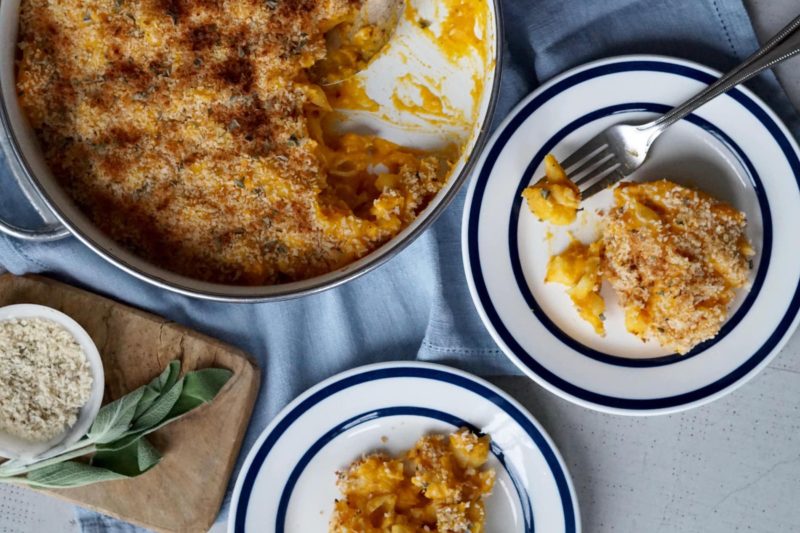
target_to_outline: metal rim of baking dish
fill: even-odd
[[[494,32],[493,82],[486,110],[473,145],[459,174],[450,178],[444,193],[423,211],[407,228],[374,251],[342,268],[326,274],[300,281],[277,285],[245,286],[205,282],[169,272],[141,258],[142,267],[134,265],[110,251],[93,236],[77,227],[39,181],[21,149],[16,133],[13,129],[3,93],[3,84],[9,82],[0,78],[0,125],[4,131],[11,156],[22,174],[16,180],[35,208],[38,199],[59,222],[45,226],[42,230],[25,230],[0,219],[0,232],[19,239],[38,241],[52,241],[73,235],[100,257],[129,274],[155,286],[187,296],[208,300],[230,302],[262,302],[286,300],[317,293],[343,285],[379,267],[397,255],[418,238],[447,208],[470,176],[488,139],[500,89],[504,28],[499,0],[492,0],[490,6],[493,12]],[[103,234],[92,225],[92,233]],[[164,274],[176,279],[165,279]]]

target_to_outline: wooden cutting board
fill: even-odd
[[[17,277],[6,273],[0,277],[0,306],[22,303],[32,303],[50,306],[69,315],[85,328],[97,345],[104,363],[106,381],[104,401],[111,401],[148,382],[160,373],[172,359],[180,359],[183,371],[213,366],[230,369],[234,374],[211,404],[200,407],[182,419],[152,434],[151,442],[163,453],[163,459],[157,466],[138,478],[101,483],[79,488],[46,492],[84,507],[157,531],[206,531],[213,523],[221,505],[259,389],[260,372],[255,361],[242,351],[159,317],[47,278],[36,276]]]

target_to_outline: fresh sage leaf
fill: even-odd
[[[180,397],[173,408],[169,415],[169,419],[173,419],[184,414],[197,407],[213,400],[232,375],[231,370],[216,368],[208,368],[199,370],[185,375],[183,379],[183,388]]]
[[[158,390],[156,390],[150,386],[152,385],[146,385],[143,389],[143,394],[136,408],[133,419],[139,418],[153,403],[161,394]]]
[[[179,379],[170,389],[160,395],[144,413],[135,420],[132,429],[136,431],[153,427],[157,425],[168,416],[181,395],[183,387],[183,379]]]
[[[129,431],[132,422],[139,402],[144,393],[144,387],[140,387],[127,395],[120,398],[104,406],[100,409],[96,418],[89,431],[89,438],[96,443],[105,443],[110,442],[119,438]]]
[[[154,426],[132,431],[114,442],[98,445],[98,449],[110,451],[118,450],[157,430],[174,421],[198,406],[211,401],[232,376],[232,372],[226,369],[210,368],[187,373],[182,379],[182,387],[180,396],[166,417],[161,422]]]
[[[139,439],[125,447],[113,451],[99,450],[92,458],[91,465],[102,468],[129,477],[134,477],[142,474],[156,465],[161,459],[161,454],[145,439]]]
[[[26,482],[30,485],[47,488],[56,488],[77,487],[102,481],[122,479],[127,476],[106,469],[75,461],[66,461],[39,469],[27,474]]]
[[[177,381],[179,377],[181,364],[178,360],[173,360],[159,377],[150,384],[155,385],[156,381],[158,384],[157,390],[164,391],[170,389]]]
[[[114,451],[119,450],[128,446],[140,439],[144,436],[144,431],[128,432],[124,437],[108,443],[100,444],[96,447],[98,451]]]
[[[142,430],[139,437],[149,434],[176,420],[195,408],[211,401],[232,376],[232,372],[226,369],[210,368],[187,373],[182,379],[183,383],[181,395],[167,416],[157,425]]]
[[[145,389],[142,397],[139,402],[134,416],[134,420],[138,419],[155,401],[162,393],[168,390],[177,382],[180,372],[180,362],[174,359],[161,374],[144,387]]]

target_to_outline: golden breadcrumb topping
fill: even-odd
[[[483,498],[491,492],[495,477],[495,470],[482,468],[486,463],[490,449],[490,437],[476,435],[464,427],[448,436],[440,435],[423,436],[403,457],[393,458],[379,453],[366,456],[352,463],[345,472],[338,472],[338,485],[344,497],[335,502],[334,514],[330,526],[331,533],[416,533],[421,531],[447,533],[481,533],[485,531],[485,514]]]
[[[214,282],[257,285],[304,279],[339,268],[377,248],[411,222],[441,188],[451,164],[445,157],[417,153],[371,137],[326,138],[318,123],[329,107],[323,90],[307,80],[306,71],[325,55],[324,33],[352,16],[361,3],[357,0],[22,0],[16,83],[20,100],[55,175],[70,196],[100,229],[135,254],[177,273]]]
[[[625,310],[627,329],[645,339],[652,339],[680,353],[685,353],[698,344],[715,336],[726,319],[728,307],[735,295],[735,289],[748,285],[749,259],[755,254],[745,234],[746,215],[727,204],[699,191],[680,186],[667,180],[637,184],[623,183],[614,191],[615,206],[606,218],[603,233],[603,257],[604,275],[616,291]]]

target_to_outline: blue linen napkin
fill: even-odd
[[[0,236],[0,266],[16,274],[40,272],[148,310],[245,349],[259,361],[264,372],[263,383],[243,447],[245,454],[259,433],[284,405],[312,384],[348,368],[379,361],[413,359],[443,362],[480,374],[517,374],[485,331],[471,301],[461,264],[460,226],[464,197],[463,191],[440,219],[417,241],[383,267],[335,290],[297,300],[270,304],[221,304],[188,298],[154,288],[110,266],[72,238],[49,244],[27,244]],[[646,0],[536,0],[532,1],[506,0],[502,4],[506,38],[500,98],[494,125],[534,87],[564,70],[593,59],[629,53],[659,53],[695,60],[724,71],[739,62],[758,46],[747,13],[739,0],[672,0],[663,3]],[[0,158],[0,214],[21,225],[36,219],[24,198],[16,192],[6,162]],[[765,98],[797,135],[800,122],[773,75],[767,73],[748,85]],[[128,531],[136,528],[87,511],[79,511],[79,524],[87,531]],[[217,521],[225,521],[228,505],[227,500]]]

